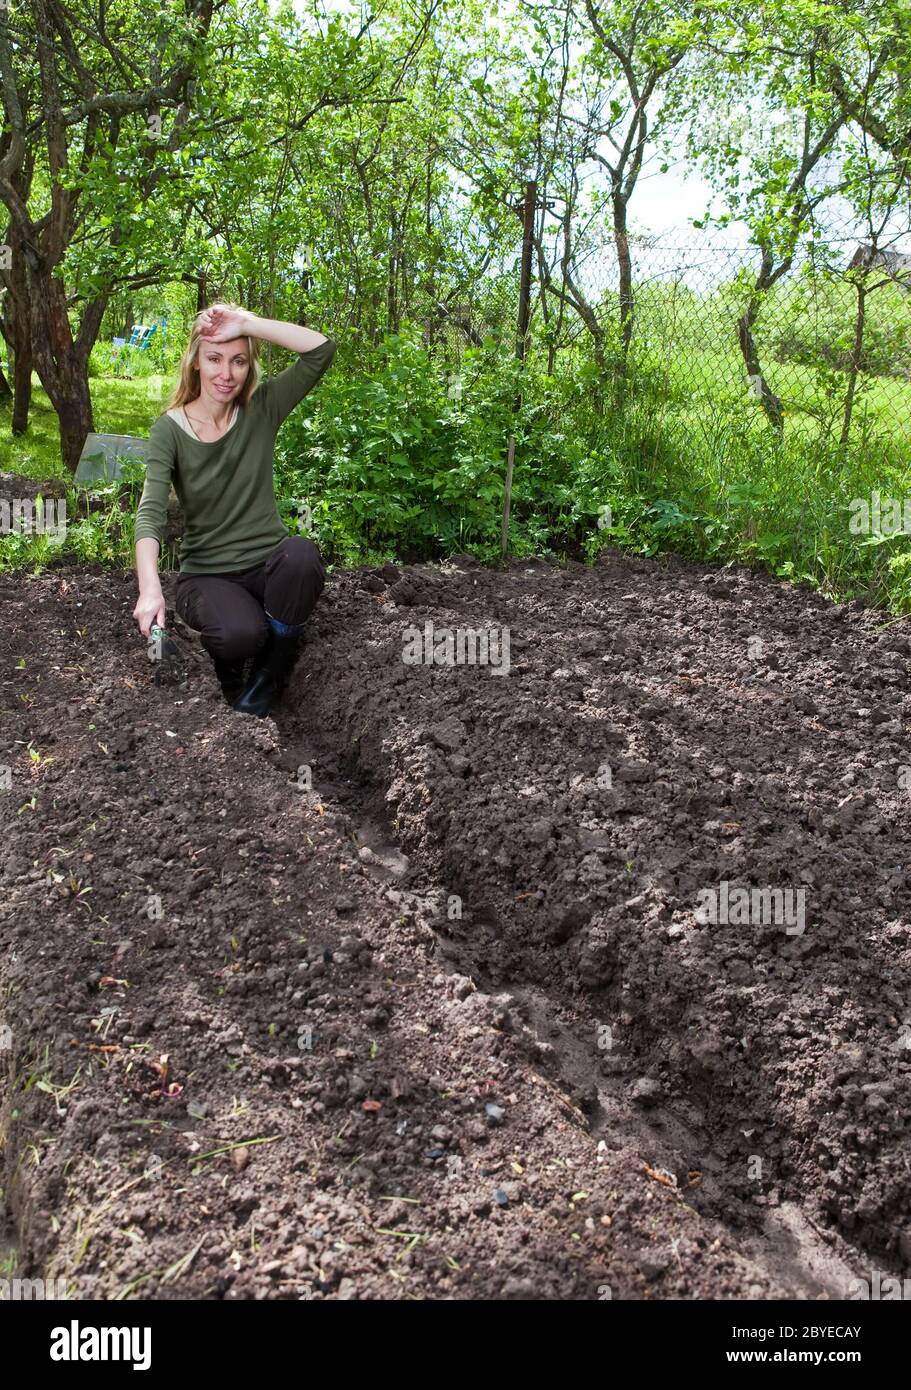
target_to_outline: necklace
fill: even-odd
[[[200,419],[190,415],[184,406],[184,414],[188,421],[193,425],[199,425],[204,428],[207,426],[214,428],[214,422],[210,419]],[[216,438],[221,438],[227,431],[230,427],[235,415],[237,406],[235,406],[228,423],[220,430]]]

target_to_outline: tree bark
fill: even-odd
[[[613,199],[613,231],[619,271],[619,323],[622,360],[624,367],[629,354],[634,324],[634,302],[632,276],[632,265],[627,232],[627,213],[626,200],[615,195]]]
[[[845,446],[849,439],[858,375],[861,367],[864,337],[867,287],[862,279],[856,284],[857,304],[853,345],[840,439],[841,446]]]
[[[106,301],[93,301],[84,307],[78,340],[74,341],[68,319],[64,284],[39,264],[29,268],[29,291],[31,318],[31,336],[36,370],[58,416],[62,458],[69,472],[74,473],[87,435],[94,427],[91,399],[86,368],[88,353],[94,341]]]
[[[12,372],[15,356],[11,340],[11,335],[7,318],[0,317],[0,334],[6,344],[8,361]],[[12,396],[12,389],[5,375],[0,367],[0,398],[7,399]]]
[[[11,426],[12,435],[16,436],[24,434],[28,427],[31,401],[33,364],[30,339],[26,325],[21,334],[17,334],[13,365],[13,383],[14,399]]]
[[[746,307],[738,320],[738,335],[741,352],[752,391],[775,430],[781,435],[784,425],[783,404],[779,397],[771,390],[762,373],[758,350],[752,330],[760,308],[763,296],[775,279],[789,267],[792,257],[788,257],[777,271],[773,269],[773,261],[769,251],[764,251],[761,267]]]
[[[15,258],[8,274],[8,291],[7,310],[1,329],[10,351],[13,382],[13,406],[11,424],[11,432],[16,436],[24,434],[28,428],[31,402],[31,381],[33,365],[28,308],[28,295],[23,258]]]

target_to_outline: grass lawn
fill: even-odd
[[[745,429],[757,424],[762,432],[768,428],[759,406],[748,394],[742,360],[736,353],[696,347],[681,352],[679,345],[660,364],[669,398],[680,404],[685,403],[703,429],[711,427],[713,416],[726,406],[742,412]],[[836,443],[840,435],[847,379],[842,373],[834,374],[835,393],[827,397],[813,368],[793,362],[779,363],[766,357],[761,360],[769,384],[783,401],[787,431],[808,438],[828,436],[829,443]],[[852,439],[884,444],[899,457],[903,456],[911,463],[911,383],[898,378],[863,375],[858,380],[853,412]]]
[[[11,401],[0,402],[0,468],[39,479],[55,476],[68,477],[60,456],[58,419],[45,392],[35,380],[29,428],[25,435],[13,438],[10,431]],[[172,375],[153,375],[139,379],[91,378],[90,383],[96,432],[145,436],[163,406],[163,399],[171,384]]]

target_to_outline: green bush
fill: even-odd
[[[156,349],[154,343],[145,351],[127,344],[116,350],[112,342],[99,340],[93,347],[89,362],[89,378],[109,377],[124,380],[134,380],[160,374],[168,369],[165,359],[170,355],[162,349]]]
[[[510,416],[509,393],[514,388],[515,370],[503,365],[491,339],[480,349],[467,349],[462,360],[463,398],[448,396],[449,379],[420,342],[421,329],[407,324],[399,334],[387,335],[369,360],[355,372],[336,366],[320,386],[319,396],[294,412],[281,433],[277,458],[277,483],[282,496],[311,499],[317,535],[342,556],[361,543],[380,553],[444,554],[473,544],[491,543],[498,532],[498,513]]]
[[[851,369],[857,307],[856,293],[847,280],[816,276],[811,284],[796,282],[772,300],[762,319],[770,325],[759,333],[777,362],[792,361],[811,368],[823,363],[844,374]],[[907,379],[911,374],[911,295],[891,283],[872,291],[867,296],[862,349],[858,370],[869,375]],[[870,281],[875,284],[882,276],[873,275]]]

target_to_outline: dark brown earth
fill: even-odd
[[[445,565],[331,574],[290,691],[274,720],[253,721],[223,704],[207,656],[186,636],[187,680],[159,687],[132,618],[134,576],[70,568],[0,582],[0,763],[11,767],[9,791],[0,787],[2,1164],[7,1246],[18,1275],[66,1279],[74,1298],[584,1299],[846,1298],[852,1278],[911,1270],[908,1116],[911,1039],[907,718],[911,712],[906,625],[756,575],[604,555],[593,568],[516,561],[500,573],[460,557]],[[501,625],[510,631],[510,668],[404,664],[403,629]],[[699,893],[721,885],[806,889],[806,929],[698,922]]]

